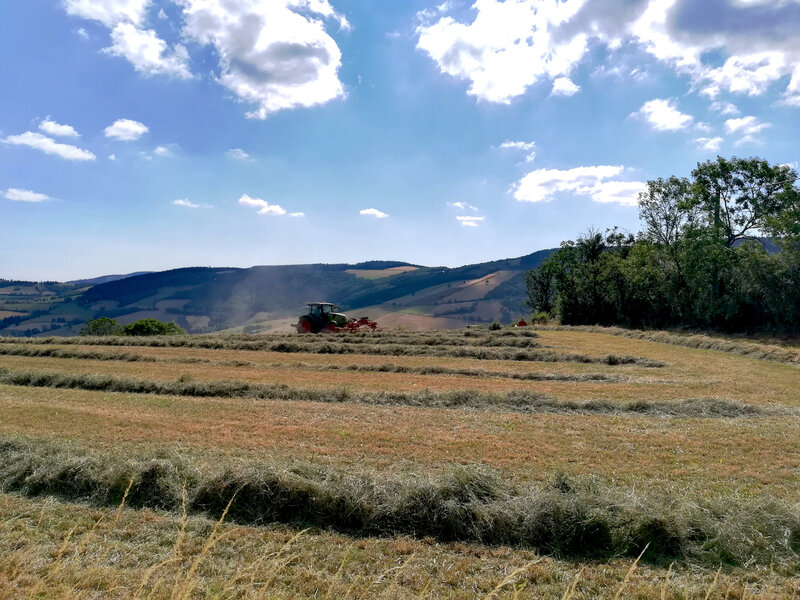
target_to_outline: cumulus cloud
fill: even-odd
[[[132,23],[128,22],[123,22],[116,25],[111,32],[112,45],[105,49],[107,53],[127,59],[133,66],[135,70],[148,75],[171,75],[184,79],[192,77],[189,67],[189,57],[188,52],[182,44],[176,44],[171,51],[166,42],[158,37],[154,30],[141,29]]]
[[[615,203],[632,206],[637,204],[638,194],[646,188],[645,183],[637,181],[619,181],[614,179],[625,172],[624,166],[601,165],[599,166],[583,166],[565,170],[553,169],[539,169],[526,174],[513,188],[513,195],[518,201],[529,202],[550,202],[557,194],[566,193],[589,197],[599,203]]]
[[[279,0],[268,2],[253,0],[183,0],[185,24],[184,34],[200,44],[213,45],[219,55],[220,67],[219,82],[234,93],[243,102],[255,104],[258,108],[247,113],[248,117],[262,119],[279,110],[318,105],[344,95],[344,89],[338,77],[341,60],[340,49],[325,28],[325,19],[335,19],[341,27],[347,27],[347,21],[335,12],[327,0]]]
[[[288,214],[289,217],[298,218],[305,217],[305,213],[303,212],[293,212]]]
[[[252,160],[249,154],[243,150],[239,148],[235,148],[227,151],[226,154],[229,157],[236,160],[245,161]]]
[[[428,55],[442,73],[469,82],[468,93],[486,101],[508,103],[539,80],[566,78],[587,57],[589,48],[600,46],[610,50],[608,61],[614,60],[614,51],[624,47],[627,54],[641,50],[690,79],[693,89],[714,99],[722,92],[758,96],[791,75],[792,80],[784,91],[782,103],[800,107],[800,3],[795,0],[703,0],[572,0],[565,2],[550,0],[475,0],[463,18],[426,13],[427,20],[417,28],[418,47]],[[704,59],[710,50],[722,57],[722,64],[711,64]],[[602,65],[599,72],[615,71]]]
[[[279,205],[270,203],[260,198],[253,198],[246,194],[243,194],[237,202],[241,205],[251,207],[258,208],[258,214],[273,215],[279,216],[286,214],[286,210]]]
[[[156,156],[164,157],[168,157],[172,156],[172,151],[168,148],[164,146],[157,146],[153,151]]]
[[[715,152],[719,150],[724,138],[721,137],[703,137],[695,139],[695,142],[699,148],[703,150]]]
[[[14,188],[9,188],[4,194],[6,199],[13,201],[36,203],[43,202],[51,199],[50,197],[44,194],[34,192],[29,190]]]
[[[740,136],[736,143],[737,146],[747,143],[755,143],[759,142],[757,135],[765,129],[771,127],[771,123],[761,122],[756,116],[747,116],[740,118],[727,120],[724,125],[725,129],[728,134]]]
[[[362,215],[369,216],[381,219],[383,218],[387,218],[389,215],[386,213],[374,208],[369,208],[365,209],[359,210],[359,214]]]
[[[689,115],[682,113],[678,110],[673,100],[669,99],[655,99],[644,103],[638,112],[632,114],[632,116],[641,118],[650,124],[652,128],[658,131],[675,131],[683,129],[689,126],[693,121],[693,117]]]
[[[72,145],[60,143],[51,138],[35,132],[28,131],[22,134],[9,136],[2,141],[9,144],[25,146],[33,148],[49,154],[58,156],[66,160],[81,161],[92,161],[97,158],[92,152]]]
[[[449,203],[450,206],[459,210],[467,210],[478,211],[477,207],[474,206],[466,202],[460,201]]]
[[[580,90],[580,86],[576,85],[568,77],[559,77],[554,80],[551,92],[551,96],[571,96],[575,94]]]
[[[507,140],[500,144],[499,149],[518,150],[522,151],[526,153],[526,163],[534,160],[536,156],[535,147],[537,145],[533,142],[513,141]]]
[[[456,216],[457,221],[464,227],[478,227],[480,223],[484,221],[486,217],[480,216]]]
[[[176,199],[171,203],[177,206],[193,209],[197,209],[202,207],[205,205],[194,203],[187,199]]]
[[[39,124],[39,129],[48,134],[55,137],[80,137],[77,131],[72,126],[64,124],[60,124],[47,118]]]
[[[427,53],[442,73],[469,82],[468,93],[484,101],[508,103],[540,79],[566,77],[588,50],[588,34],[583,31],[559,34],[558,29],[579,11],[582,2],[555,2],[535,0],[476,0],[473,6],[475,16],[471,22],[462,23],[446,15],[434,23],[417,27],[418,41],[417,47]]]
[[[120,22],[126,21],[136,24],[141,23],[144,19],[151,0],[64,0],[64,8],[68,14],[85,19],[97,21],[111,29]]]
[[[119,119],[111,125],[105,128],[104,132],[106,137],[116,139],[122,141],[135,141],[150,130],[147,126],[140,122],[128,119]]]

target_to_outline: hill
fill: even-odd
[[[540,264],[553,250],[543,250],[526,256],[452,268],[423,266],[393,261],[372,261],[355,264],[321,264],[253,267],[249,268],[193,267],[123,276],[111,276],[65,283],[37,283],[0,280],[0,325],[0,335],[74,335],[86,320],[103,316],[114,318],[124,325],[144,317],[173,321],[194,334],[229,330],[253,332],[285,329],[296,317],[303,302],[323,299],[339,303],[344,311],[367,314],[387,326],[400,325],[415,329],[435,327],[459,327],[470,323],[509,322],[526,313],[524,273]]]

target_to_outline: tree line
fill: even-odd
[[[800,333],[800,191],[797,171],[788,165],[772,165],[760,158],[719,158],[698,164],[689,178],[675,176],[649,181],[637,200],[643,230],[635,236],[615,228],[602,233],[592,229],[574,241],[567,241],[536,269],[526,273],[527,300],[534,313],[546,314],[566,324],[595,324],[645,328],[687,327],[736,332],[765,331]]]

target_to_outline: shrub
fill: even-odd
[[[489,325],[488,329],[491,331],[498,331],[502,329],[502,325],[497,321],[494,321],[493,323]]]
[[[549,313],[542,311],[531,314],[531,322],[535,324],[546,324],[550,319]]]
[[[156,319],[142,319],[124,327],[124,335],[133,336],[177,335],[187,333],[174,322],[163,322]]]
[[[84,327],[80,330],[79,335],[84,336],[98,336],[123,335],[123,328],[113,319],[105,317],[101,317],[97,319],[91,319],[85,323]]]

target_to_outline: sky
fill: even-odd
[[[581,235],[590,228],[639,231],[636,197],[648,179],[689,175],[698,163],[720,156],[758,156],[774,163],[797,165],[800,140],[800,0],[262,0],[0,0],[0,278],[59,280],[188,266],[233,266],[399,260],[416,264],[454,266],[524,255]]]

